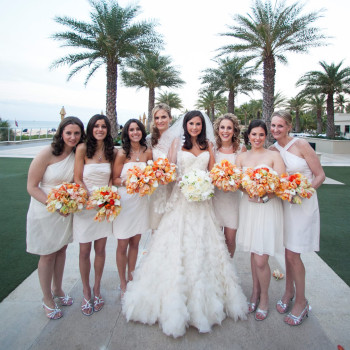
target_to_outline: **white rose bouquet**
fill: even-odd
[[[196,169],[191,171],[184,175],[183,175],[182,179],[179,183],[182,192],[185,197],[188,201],[204,201],[210,199],[214,194],[214,186],[209,175],[209,172],[201,170]]]

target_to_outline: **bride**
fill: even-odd
[[[158,322],[164,333],[176,337],[183,336],[188,326],[194,326],[201,332],[209,332],[214,324],[220,324],[228,316],[234,319],[246,319],[247,302],[240,286],[221,231],[215,220],[211,201],[195,202],[188,202],[176,184],[167,205],[166,212],[153,236],[149,250],[136,270],[133,281],[130,281],[123,299],[123,312],[127,319],[152,325]],[[209,118],[198,111],[190,111],[170,128],[179,136],[174,141],[169,152],[169,160],[178,164],[178,180],[186,173],[193,169],[210,170],[214,163],[213,149],[207,138],[213,140],[213,131]]]

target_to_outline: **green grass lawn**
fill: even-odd
[[[324,167],[326,176],[346,184],[344,185],[323,185],[318,189],[318,194],[321,218],[321,243],[319,255],[350,287],[350,257],[349,253],[350,243],[349,217],[350,201],[350,167]]]
[[[27,276],[37,268],[38,256],[26,253],[26,216],[30,198],[26,190],[27,174],[31,159],[0,158],[0,191],[1,195],[0,200],[0,273],[0,301],[19,285]]]
[[[26,190],[27,172],[32,159],[0,158],[0,221],[1,225],[0,232],[1,245],[0,264],[0,301],[4,298],[24,280],[31,272],[37,268],[38,256],[26,253],[26,216],[30,198]],[[318,255],[350,286],[350,272],[348,268],[350,261],[348,250],[350,246],[349,223],[350,193],[350,167],[324,167],[327,176],[346,184],[344,185],[322,185],[318,192],[321,216],[321,250]]]

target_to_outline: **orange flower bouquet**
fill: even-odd
[[[93,209],[97,210],[97,214],[95,215],[94,220],[95,221],[101,222],[106,219],[108,222],[112,222],[119,214],[121,210],[120,199],[121,198],[115,186],[105,186],[98,188],[94,189],[88,200],[86,209],[90,210]]]
[[[241,185],[247,192],[250,197],[257,196],[262,197],[267,194],[275,192],[279,185],[279,178],[276,172],[265,167],[255,169],[249,168],[243,173]]]
[[[141,196],[150,195],[153,193],[158,186],[158,182],[153,167],[153,161],[148,161],[146,165],[142,164],[139,166],[134,166],[127,171],[126,188],[128,194],[132,194],[137,193]]]
[[[296,173],[291,175],[285,173],[280,176],[280,184],[276,191],[276,195],[283,200],[287,200],[291,203],[297,204],[301,204],[302,202],[301,198],[309,198],[315,193],[315,189],[311,185],[309,181],[305,176],[300,173]]]
[[[237,167],[228,161],[226,160],[222,160],[221,163],[216,163],[210,172],[210,176],[214,185],[219,189],[225,191],[236,191],[239,187],[241,183],[242,173],[241,169]]]
[[[168,159],[166,158],[158,158],[153,164],[153,168],[157,180],[160,184],[165,185],[176,180],[176,176],[175,169],[176,171],[176,166],[174,163],[170,163]]]
[[[49,212],[54,212],[58,210],[63,214],[69,214],[77,212],[82,210],[87,201],[88,197],[87,191],[81,186],[79,184],[63,182],[63,183],[59,185],[52,188],[48,194],[48,198],[46,202],[46,207]]]

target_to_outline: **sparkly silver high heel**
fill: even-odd
[[[294,297],[294,295],[290,300],[289,302],[285,303],[282,302],[282,299],[278,300],[278,302],[276,304],[276,309],[280,314],[284,314],[288,312],[290,307],[290,305]]]
[[[304,309],[302,311],[299,316],[296,316],[291,313],[291,312],[284,318],[284,322],[291,326],[296,326],[301,325],[304,320],[304,319],[308,317],[309,307],[310,309],[308,301],[306,299],[306,305]],[[290,321],[292,322],[287,322]]]

